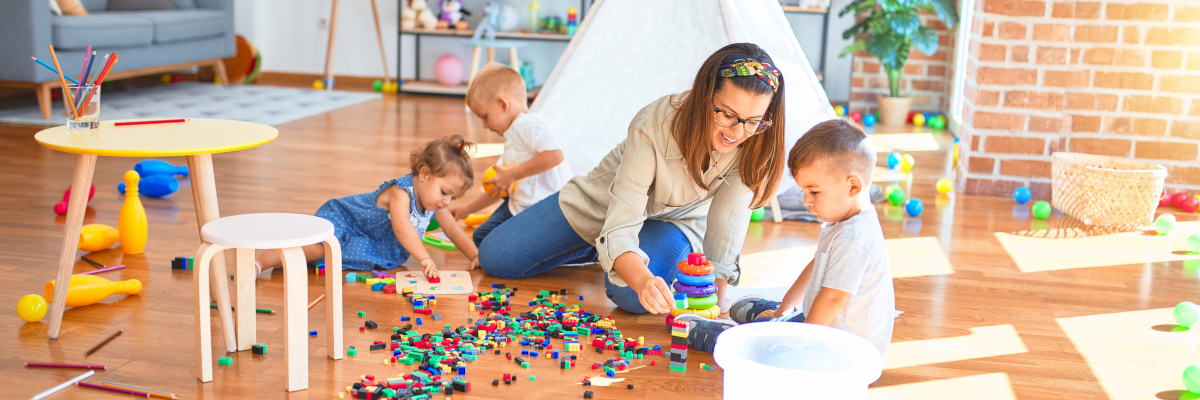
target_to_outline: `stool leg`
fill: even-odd
[[[250,350],[256,342],[256,313],[255,282],[257,278],[255,266],[255,249],[249,249],[237,248],[236,253],[236,304],[235,308],[237,336],[237,347],[239,351]]]
[[[343,328],[341,256],[340,243],[334,235],[324,241],[326,270],[326,295],[327,299],[326,306],[327,333],[326,338],[329,358],[337,360],[343,358]]]
[[[283,262],[285,306],[284,314],[285,324],[285,362],[287,366],[285,374],[288,392],[308,389],[308,362],[307,351],[308,347],[307,300],[307,270],[305,257],[302,248],[287,248],[281,250]]]
[[[208,243],[203,243],[196,252],[193,276],[195,303],[196,353],[197,367],[197,378],[203,382],[212,382],[211,317],[209,291],[210,282],[208,273],[213,256],[220,253],[225,247]]]
[[[489,47],[487,50],[487,63],[491,63],[494,62],[495,56],[495,48]]]
[[[517,49],[514,47],[509,47],[508,51],[510,59],[510,66],[519,72],[520,70],[520,61],[517,55]]]
[[[479,68],[479,64],[481,53],[481,47],[475,45],[473,52],[470,71],[468,77],[468,83],[472,80]]]

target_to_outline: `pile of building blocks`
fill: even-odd
[[[171,268],[181,270],[193,270],[194,261],[193,257],[177,257],[171,261]]]
[[[672,337],[670,362],[669,369],[673,371],[685,372],[688,352],[688,324],[683,321],[673,321],[671,333]]]
[[[675,275],[677,280],[673,283],[675,307],[670,314],[672,318],[682,314],[692,313],[707,318],[718,318],[720,314],[720,308],[717,304],[717,288],[715,284],[714,266],[708,261],[702,253],[690,253],[687,259],[682,261],[678,265],[679,273]]]
[[[320,260],[314,263],[314,273],[317,275],[325,275],[325,265],[323,261],[324,260]]]

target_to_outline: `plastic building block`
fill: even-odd
[[[583,395],[583,398],[586,399],[593,399],[593,392],[589,391],[585,391]]]
[[[459,366],[457,369],[457,374],[460,375],[465,375],[466,373],[466,367],[464,366]]]
[[[498,380],[493,380],[492,382],[492,386],[498,386],[499,384],[499,380],[497,379]]]
[[[401,322],[404,322],[408,320],[408,317],[406,316],[401,316],[400,319]]]
[[[578,300],[581,301],[585,300],[584,299],[584,296],[580,295],[582,296],[579,296]]]
[[[440,277],[438,278],[428,278],[428,282],[431,284],[437,283],[441,283]]]
[[[530,381],[535,381],[535,379],[536,379],[534,375],[530,375],[529,378]]]
[[[416,324],[419,326],[423,324],[422,319],[420,318],[416,318]]]
[[[347,356],[356,356],[357,354],[357,350],[354,346],[350,346],[348,350],[347,351]]]
[[[218,365],[227,366],[231,365],[233,360],[229,357],[220,357],[218,361]]]
[[[356,282],[357,280],[357,273],[351,272],[352,273],[348,273],[345,277],[345,281],[348,282]]]
[[[363,311],[358,311],[357,314],[360,317],[365,317],[366,313]]]
[[[317,337],[318,335],[318,331],[314,330],[310,331],[309,330],[310,337]]]
[[[378,324],[376,322],[368,320],[364,324],[365,327],[371,329],[376,329],[378,328]]]
[[[433,319],[434,320],[436,321],[441,320],[441,315],[437,313],[432,313],[431,315]]]
[[[371,345],[369,349],[372,351],[378,350],[382,350],[386,349],[386,344],[381,342],[377,343],[375,343]]]
[[[256,344],[252,346],[252,350],[253,354],[264,355],[267,353],[267,349],[265,345],[261,344]]]
[[[627,387],[628,390],[633,390],[634,388],[635,387],[631,384],[628,384]]]

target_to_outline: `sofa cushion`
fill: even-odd
[[[176,8],[172,0],[109,0],[108,11],[137,11],[160,10],[174,10]]]
[[[90,11],[103,11],[107,9],[108,5],[108,0],[78,0],[81,4],[85,8]]]
[[[143,19],[152,22],[154,26],[153,42],[161,44],[221,36],[226,33],[227,28],[231,25],[230,15],[222,11],[199,9],[188,9],[184,10],[125,12],[109,12],[104,15],[118,15],[133,18]]]
[[[197,8],[193,0],[173,0],[173,3],[176,9],[192,9]]]
[[[149,45],[153,40],[155,29],[154,23],[147,18],[111,13],[94,13],[89,16],[51,16],[53,43],[56,49],[69,50],[84,49],[89,45],[101,48],[116,48],[142,46]]]

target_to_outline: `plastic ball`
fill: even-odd
[[[753,209],[751,216],[751,221],[754,222],[758,222],[762,220],[764,218],[765,214],[765,209],[763,208],[759,208],[754,210]]]
[[[1154,223],[1156,231],[1159,235],[1165,235],[1174,229],[1177,220],[1174,214],[1164,213],[1157,218]],[[1190,245],[1190,238],[1189,243]]]
[[[897,152],[893,152],[888,155],[886,162],[889,168],[894,170],[898,166],[901,160],[901,154]]]
[[[1186,368],[1183,374],[1183,382],[1185,387],[1190,393],[1200,394],[1200,364],[1193,364]]]
[[[160,82],[165,85],[171,83],[172,77],[171,79],[171,74],[167,73],[163,73],[160,78]]]
[[[842,105],[838,105],[833,107],[836,115],[839,117],[845,116],[845,111]]]
[[[1193,234],[1188,237],[1187,244],[1190,251],[1194,253],[1200,253],[1200,234]]]
[[[314,90],[324,90],[325,86],[323,82],[319,80],[317,80],[313,82],[312,86]]]
[[[1192,213],[1197,211],[1200,207],[1200,200],[1190,196],[1183,200],[1180,209],[1187,212]]]
[[[913,117],[912,122],[914,125],[919,127],[925,125],[926,120],[923,114],[915,114]]]
[[[943,194],[947,194],[953,190],[954,186],[953,181],[948,178],[940,178],[936,184],[936,188],[939,193]]]
[[[460,58],[453,54],[444,54],[435,61],[434,74],[439,83],[448,86],[456,86],[462,83],[465,77],[466,71],[464,64]]]
[[[908,172],[913,167],[915,163],[915,159],[910,154],[904,154],[899,163],[900,169],[904,172]]]
[[[44,297],[34,294],[30,294],[22,297],[17,304],[17,312],[19,317],[26,322],[36,322],[44,317],[48,309],[47,302]]]
[[[935,117],[930,121],[929,126],[934,129],[939,130],[945,128],[946,123],[944,117],[939,115]]]
[[[870,113],[868,113],[863,116],[863,124],[868,127],[874,126],[876,122],[876,118],[874,114]]]
[[[1034,204],[1032,208],[1032,212],[1035,217],[1040,220],[1044,220],[1050,215],[1052,210],[1050,205],[1045,201],[1039,201]]]
[[[494,166],[488,168],[484,173],[481,182],[490,180],[496,176],[497,172],[496,167]],[[493,184],[483,184],[483,188],[486,193],[490,193],[494,186]],[[507,192],[511,193],[513,189],[512,185]],[[500,198],[507,197],[507,194],[503,196]],[[504,168],[503,166],[499,168]]]
[[[959,150],[959,144],[955,143],[953,147],[952,152],[953,163],[957,164],[958,163],[960,151]]]
[[[920,199],[913,198],[908,200],[904,204],[905,210],[909,216],[915,217],[919,216],[922,212],[924,207]]]
[[[914,111],[910,111],[906,116],[905,122],[910,123],[912,123],[915,115],[918,114]]]
[[[1171,198],[1171,206],[1178,208],[1183,208],[1183,203],[1186,199],[1190,197],[1184,192],[1180,192],[1175,194]]]
[[[1161,195],[1159,203],[1159,207],[1163,207],[1171,205],[1171,203],[1172,197],[1164,190]]]
[[[1015,201],[1020,204],[1024,204],[1028,203],[1031,199],[1032,195],[1031,191],[1025,187],[1019,187],[1014,191],[1013,196]]]
[[[1200,318],[1200,306],[1192,302],[1181,302],[1175,306],[1173,314],[1175,320],[1178,325],[1187,328],[1189,328],[1197,323]]]
[[[905,192],[901,188],[894,186],[890,186],[887,190],[886,194],[889,202],[893,205],[899,205],[904,202],[905,198]]]
[[[375,80],[372,85],[373,91],[378,93],[384,91],[385,84],[383,81],[379,80]]]
[[[861,123],[862,121],[862,114],[856,111],[849,113],[849,115],[850,119],[857,123]]]

